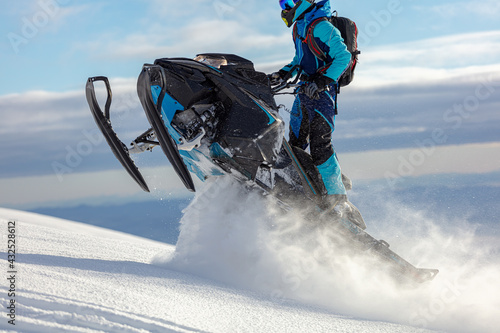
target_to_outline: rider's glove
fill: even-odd
[[[321,92],[325,91],[328,87],[333,81],[332,79],[323,75],[315,79],[310,83],[306,85],[305,84],[304,93],[311,99],[319,99],[319,96]]]
[[[269,74],[268,76],[271,86],[275,86],[280,84],[284,82],[284,77],[289,73],[284,70],[280,70],[280,71]]]

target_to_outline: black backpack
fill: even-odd
[[[306,38],[301,38],[296,31],[296,26],[294,25],[293,31],[294,39],[298,37],[305,43],[307,43],[312,53],[322,61],[326,61],[326,55],[317,44],[313,37],[313,31],[315,26],[320,22],[328,19],[332,24],[335,27],[339,30],[347,48],[351,53],[351,62],[349,66],[338,80],[339,86],[347,86],[353,79],[355,70],[360,52],[357,48],[357,44],[358,30],[356,24],[350,19],[343,17],[338,17],[338,14],[335,10],[333,14],[330,18],[325,17],[319,18],[313,21],[309,26]]]

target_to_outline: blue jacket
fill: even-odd
[[[329,68],[323,74],[336,82],[349,65],[351,60],[351,54],[348,50],[338,29],[333,26],[329,21],[325,20],[318,23],[315,27],[313,32],[313,36],[320,47],[327,56],[326,62],[320,61],[309,49],[308,44],[301,41],[306,38],[309,26],[314,20],[323,17],[331,17],[330,0],[322,0],[317,3],[317,7],[306,14],[304,18],[295,23],[297,32],[300,37],[295,38],[294,42],[296,51],[292,62],[281,69],[288,72],[296,65],[299,65],[306,74],[310,75],[314,75],[318,69],[325,65],[330,64]]]

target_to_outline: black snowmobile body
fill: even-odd
[[[129,153],[140,153],[159,145],[188,190],[196,191],[190,174],[194,174],[203,181],[210,177],[228,175],[277,199],[281,206],[291,210],[299,202],[313,208],[317,218],[330,218],[332,226],[344,237],[350,240],[360,250],[371,252],[388,263],[398,277],[419,282],[431,280],[437,274],[437,270],[416,268],[393,252],[385,241],[377,240],[364,231],[366,227],[359,211],[347,200],[351,213],[331,216],[322,212],[321,204],[326,191],[309,154],[299,148],[290,146],[284,136],[284,123],[279,114],[274,97],[277,92],[290,86],[271,87],[266,74],[256,71],[252,62],[239,56],[226,54],[200,54],[195,59],[179,58],[164,58],[144,65],[138,79],[137,88],[138,95],[151,127],[151,128],[132,141],[130,149],[119,140],[111,125],[110,115],[111,89],[106,77],[92,77],[87,81],[86,92],[88,102],[94,118],[116,157],[143,190],[150,191]],[[103,81],[107,87],[108,98],[103,112],[97,102],[94,87],[95,81]]]

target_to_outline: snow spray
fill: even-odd
[[[419,327],[457,332],[494,332],[500,325],[500,266],[498,245],[476,236],[473,228],[465,221],[443,221],[438,218],[431,218],[420,211],[413,210],[385,197],[377,203],[378,217],[371,221],[367,220],[368,232],[390,243],[392,248],[418,267],[440,268],[440,273],[433,281],[415,287],[401,286],[385,273],[382,265],[366,254],[357,255],[340,246],[328,225],[317,225],[299,212],[287,213],[277,207],[273,201],[257,193],[249,191],[228,177],[222,177],[208,182],[197,193],[193,201],[184,211],[175,252],[172,256],[157,255],[153,263],[208,278],[237,287],[262,293],[275,302],[285,302],[291,299],[329,311],[336,315],[354,316],[371,320],[383,320]]]

